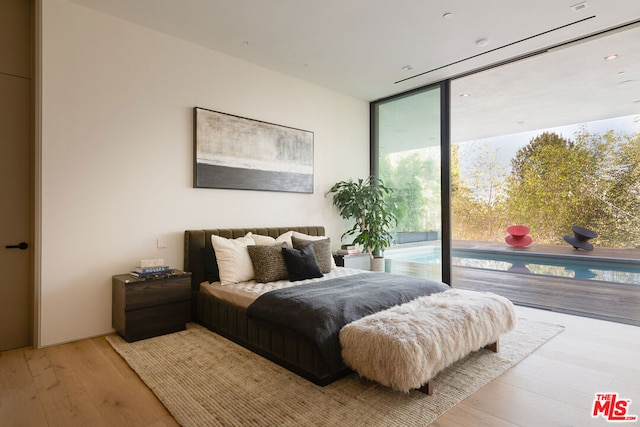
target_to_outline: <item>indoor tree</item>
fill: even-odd
[[[353,226],[342,234],[341,238],[352,235],[356,235],[352,243],[361,245],[368,254],[373,258],[374,256],[381,257],[384,249],[390,246],[393,240],[390,230],[396,223],[396,218],[393,212],[393,207],[384,198],[394,190],[384,185],[382,180],[372,176],[362,179],[336,182],[325,195],[332,194],[333,206],[337,207],[343,219],[353,220]]]

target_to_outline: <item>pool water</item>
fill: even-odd
[[[541,255],[525,253],[498,253],[494,252],[463,249],[452,249],[452,265],[518,273],[564,277],[586,280],[596,280],[640,285],[640,261],[585,258],[579,258],[575,256]],[[407,263],[430,264],[441,264],[440,248],[436,247],[425,246],[403,249],[392,249],[385,251],[385,258],[395,261]]]

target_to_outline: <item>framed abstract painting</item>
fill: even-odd
[[[314,136],[313,132],[288,127],[195,107],[194,112],[194,158],[194,188],[211,188],[313,193],[314,169]]]

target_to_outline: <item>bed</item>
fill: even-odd
[[[308,323],[296,321],[307,317],[306,312],[296,312],[294,307],[287,306],[289,299],[275,300],[276,295],[311,294],[313,289],[342,288],[345,281],[355,289],[348,292],[359,292],[376,286],[391,300],[378,303],[374,292],[364,308],[356,307],[353,319],[361,318],[360,310],[379,311],[414,298],[418,295],[424,295],[449,289],[447,285],[420,279],[377,273],[365,272],[327,265],[327,257],[332,262],[331,252],[326,252],[325,228],[321,226],[297,226],[289,227],[185,230],[184,269],[192,273],[192,320],[276,363],[318,385],[326,385],[351,372],[339,356],[340,351],[338,342],[337,356],[331,337],[319,342],[297,326]],[[293,234],[293,245],[299,254],[311,251],[318,260],[323,272],[319,277],[309,277],[294,283],[289,280],[260,281],[237,277],[238,282],[227,286],[222,277],[212,283],[210,254],[214,252],[212,240],[216,246],[217,263],[221,267],[229,260],[222,258],[226,250],[222,245],[236,244],[249,236],[254,240],[256,248],[251,248],[252,257],[259,250],[270,250],[265,246],[275,247],[280,253],[283,244],[282,237]],[[332,310],[334,305],[352,305],[352,301],[361,299],[345,296],[345,304],[325,303],[319,311]],[[256,266],[254,274],[263,278],[272,276]],[[265,312],[269,315],[286,316],[281,319],[259,317]],[[397,284],[406,278],[412,282],[405,285]],[[421,280],[419,289],[414,287],[414,280]],[[335,301],[342,301],[343,296],[337,296]],[[238,267],[231,269],[236,272],[243,270]],[[290,299],[297,300],[299,295]]]

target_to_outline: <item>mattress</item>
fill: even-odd
[[[335,268],[321,278],[308,279],[294,282],[287,280],[283,280],[265,283],[261,283],[254,280],[227,285],[222,286],[220,282],[215,282],[211,283],[205,282],[200,283],[200,291],[213,296],[219,299],[242,308],[246,309],[253,301],[264,293],[278,289],[318,282],[339,277],[344,277],[365,272],[362,270],[343,268]]]

